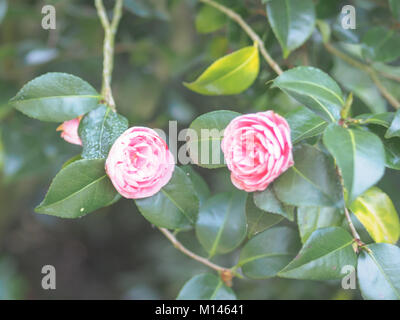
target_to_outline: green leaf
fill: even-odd
[[[286,278],[317,280],[323,280],[338,279],[343,277],[341,271],[343,267],[348,265],[356,267],[357,257],[352,247],[353,239],[347,231],[339,227],[327,227],[329,228],[318,229],[312,233],[295,259],[280,272],[278,276]]]
[[[240,116],[240,113],[224,110],[220,110],[211,112],[201,115],[192,122],[186,137],[187,143],[187,147],[190,157],[194,163],[202,167],[209,168],[209,169],[223,167],[225,166],[223,153],[221,149],[221,141],[223,137],[223,131],[232,120],[238,116]]]
[[[79,128],[79,135],[82,141],[83,148],[82,157],[86,159],[99,159],[106,158],[114,142],[122,133],[128,129],[128,120],[115,112],[110,108],[104,105],[100,105],[99,107],[92,111],[82,118]]]
[[[156,226],[171,229],[187,229],[194,225],[196,220],[199,207],[199,200],[195,189],[191,180],[181,168],[175,167],[173,175],[170,181],[157,193],[153,196],[141,199],[136,199],[135,202],[142,215],[150,222]]]
[[[63,169],[69,165],[75,162],[75,161],[82,160],[82,158],[80,154],[76,155],[67,160],[62,166],[62,170]]]
[[[350,209],[357,217],[366,229],[375,242],[396,243],[400,236],[400,223],[398,214],[391,200],[388,195],[376,187],[373,187],[357,198],[350,207]]]
[[[259,56],[257,46],[248,46],[223,57],[217,60],[202,73],[194,82],[183,84],[191,90],[204,95],[227,95],[238,94],[244,91],[252,85],[258,75],[259,69]]]
[[[206,182],[201,175],[194,170],[192,166],[188,165],[187,165],[180,167],[186,174],[190,179],[191,180],[198,197],[200,205],[206,200],[209,198],[211,193],[209,188]]]
[[[283,51],[283,55],[285,59],[289,56],[290,52],[299,47],[309,38],[314,30],[316,22],[315,7],[312,0],[304,0],[300,1],[296,0],[274,0],[268,1],[267,8],[267,13],[268,19],[273,31],[281,46]]]
[[[365,59],[377,62],[390,62],[396,59],[400,56],[400,35],[394,30],[390,30],[384,27],[380,26],[378,27],[374,27],[368,30],[364,36],[362,40],[363,45],[362,52],[363,56]]]
[[[347,202],[350,204],[361,194],[379,181],[384,174],[385,166],[385,151],[381,140],[373,133],[356,129],[346,129],[332,123],[326,130],[323,137],[324,144],[336,160],[341,171],[348,194]]]
[[[302,104],[329,122],[334,122],[340,118],[340,111],[344,104],[342,92],[337,83],[328,75],[319,69],[312,67],[296,67],[285,72],[275,79],[272,87],[278,87]]]
[[[386,139],[396,137],[400,137],[400,110],[396,110],[398,111],[396,112],[392,122],[391,122],[390,126],[387,131],[385,135],[385,137]]]
[[[72,163],[60,171],[54,179],[44,200],[35,210],[39,213],[57,216],[63,218],[78,218],[98,209],[114,203],[119,196],[105,172],[104,165],[104,160],[80,160]]]
[[[397,20],[400,20],[400,1],[398,0],[389,0],[390,7],[393,15]]]
[[[254,204],[253,197],[248,196],[246,203],[246,213],[248,228],[248,237],[250,238],[259,233],[277,224],[283,220],[283,216],[266,212],[260,209]]]
[[[371,114],[363,114],[356,117],[355,119],[360,120],[362,120],[362,124],[374,124],[382,126],[388,128],[392,122],[394,117],[394,113],[392,112],[383,112],[385,113]]]
[[[313,232],[318,229],[327,227],[336,226],[342,226],[343,217],[338,210],[338,209],[330,207],[299,207],[297,210],[297,221],[301,237],[302,243],[305,243]]]
[[[268,188],[263,191],[254,193],[254,202],[256,206],[260,209],[271,213],[278,214],[283,216],[291,221],[295,220],[294,219],[294,207],[286,205],[279,200],[276,195],[273,185],[269,185]]]
[[[195,229],[198,240],[211,257],[217,254],[223,254],[231,251],[238,247],[245,237],[247,229],[246,222],[245,208],[247,193],[236,190],[231,192],[222,193],[210,198],[200,207],[199,214]]]
[[[83,80],[75,76],[63,73],[49,73],[40,76],[29,82],[20,90],[14,98],[10,100],[10,104],[21,112],[30,117],[44,121],[61,122],[72,119],[84,114],[97,107],[100,96],[93,87]]]
[[[265,231],[257,235],[246,243],[246,244],[241,251],[238,264],[242,269],[243,273],[248,277],[254,279],[264,279],[273,277],[287,265],[295,256],[299,248],[299,241],[297,233],[292,229],[288,227],[276,227]]]
[[[214,32],[222,27],[226,24],[227,18],[225,14],[215,8],[208,5],[203,5],[199,11],[196,16],[195,23],[197,32],[204,34]]]
[[[186,283],[178,295],[177,300],[236,300],[236,296],[232,289],[226,286],[218,277],[213,274],[209,273],[199,275],[195,276]]]
[[[290,126],[292,143],[294,144],[302,140],[319,135],[324,131],[328,123],[305,107],[300,107],[286,114],[285,117]]]
[[[386,102],[380,93],[380,92],[368,74],[364,71],[349,64],[348,64],[341,59],[335,57],[334,62],[334,66],[332,73],[333,77],[347,90],[354,93],[372,112],[377,113],[386,111]]]
[[[368,251],[363,249],[358,259],[358,280],[361,292],[364,299],[373,300],[400,300],[400,248],[390,244],[378,243],[380,244],[371,244],[366,247],[370,250]]]
[[[283,202],[290,205],[299,206],[326,206],[339,208],[343,207],[343,199],[341,186],[335,168],[333,161],[325,154],[316,148],[308,145],[300,145],[294,149],[294,162],[296,163],[277,179],[274,183],[274,187],[277,197]]]

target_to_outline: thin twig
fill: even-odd
[[[334,47],[333,45],[328,42],[324,44],[327,50],[331,53],[335,55],[349,64],[367,73],[375,84],[381,93],[389,102],[395,109],[400,109],[400,101],[395,98],[386,88],[382,83],[377,74],[377,71],[368,65],[360,62]],[[384,76],[388,74],[385,73],[380,73]],[[391,77],[392,80],[396,80],[395,77]]]
[[[115,111],[116,107],[112,94],[111,85],[113,66],[114,50],[115,36],[122,14],[123,0],[116,0],[113,12],[113,18],[111,24],[109,20],[102,0],[95,0],[96,9],[105,33],[103,49],[103,71],[102,88],[101,93],[107,105]]]
[[[159,229],[170,241],[177,249],[186,255],[199,262],[221,273],[225,272],[230,269],[228,269],[217,265],[205,258],[197,255],[182,245],[171,232],[167,229],[163,228],[159,228]]]
[[[213,7],[217,9],[225,14],[230,18],[239,24],[241,27],[248,35],[257,45],[262,55],[266,61],[275,72],[279,75],[283,73],[282,69],[280,67],[274,60],[270,55],[264,45],[264,43],[260,37],[254,31],[244,20],[241,16],[232,10],[212,0],[200,0],[200,1]]]

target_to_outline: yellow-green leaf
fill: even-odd
[[[367,230],[371,237],[378,243],[384,242],[387,243],[396,243],[400,236],[400,223],[398,215],[392,202],[388,195],[376,187],[373,187],[357,198],[352,204],[350,208]]]
[[[258,75],[259,69],[259,56],[257,46],[248,46],[221,58],[216,61],[203,72],[198,79],[190,83],[184,83],[185,86],[191,90],[204,95],[225,95],[238,94],[250,87]]]

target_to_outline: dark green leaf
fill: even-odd
[[[259,69],[259,56],[257,46],[248,46],[223,57],[217,60],[202,73],[194,82],[183,84],[191,90],[204,95],[226,95],[239,94],[251,86],[258,75]]]
[[[369,29],[362,39],[363,44],[363,48],[362,52],[364,57],[369,60],[379,62],[390,62],[396,59],[400,56],[400,36],[396,30],[390,30],[384,27],[379,26]]]
[[[336,208],[326,207],[299,207],[297,210],[297,221],[299,228],[302,243],[305,243],[312,233],[316,230],[322,228],[334,226],[341,226],[343,219],[343,215]]]
[[[224,157],[221,148],[221,141],[223,137],[223,131],[230,122],[236,117],[240,115],[239,113],[225,110],[217,110],[219,111],[210,112],[202,115],[195,119],[191,124],[186,138],[188,151],[193,163],[206,168],[215,168],[224,167]]]
[[[292,143],[294,144],[302,140],[319,135],[324,131],[328,123],[305,107],[300,107],[286,114],[285,117],[290,126]]]
[[[79,135],[82,141],[83,148],[82,157],[86,159],[99,159],[106,158],[114,142],[124,131],[128,129],[128,120],[115,112],[110,108],[103,105],[100,106],[86,115],[81,121],[79,128]]]
[[[362,120],[363,125],[364,124],[375,124],[388,128],[393,120],[394,116],[394,112],[383,112],[385,113],[371,114],[364,114],[360,115],[355,118],[356,119]]]
[[[400,110],[397,110],[397,111],[385,135],[385,137],[386,139],[396,137],[400,137]]]
[[[368,251],[363,249],[358,259],[358,279],[361,292],[364,299],[373,300],[400,300],[400,248],[393,245],[380,243],[378,244],[371,244],[366,247],[370,250]]]
[[[93,109],[98,105],[99,95],[93,87],[83,80],[75,76],[63,73],[48,73],[36,78],[25,85],[10,102],[15,108],[28,116],[44,121],[61,122],[75,118],[88,112]]]
[[[259,233],[275,225],[283,220],[283,216],[270,213],[264,211],[258,208],[254,203],[252,196],[248,196],[246,203],[246,214],[248,226],[248,237],[250,238]]]
[[[210,197],[210,190],[206,182],[201,175],[196,172],[190,165],[185,165],[187,166],[182,166],[181,168],[191,180],[196,192],[199,199],[200,205],[206,200]]]
[[[254,193],[254,202],[257,207],[267,212],[281,215],[290,220],[293,221],[294,217],[294,207],[286,205],[279,200],[276,195],[273,185],[269,185],[267,189],[263,191]]]
[[[336,160],[341,171],[344,180],[344,184],[348,192],[348,203],[350,204],[361,194],[379,181],[384,174],[385,166],[385,151],[381,140],[374,134],[369,132],[356,129],[347,129],[332,123],[325,131],[323,139],[325,145]]]
[[[176,300],[236,300],[236,296],[232,289],[228,287],[215,275],[210,273],[198,275],[188,281],[181,290]]]
[[[319,69],[312,67],[298,67],[286,71],[274,80],[273,87],[278,87],[302,104],[310,109],[329,122],[334,122],[340,118],[340,111],[344,103],[341,89],[335,81],[328,75]]]
[[[274,187],[277,197],[283,202],[290,205],[301,206],[328,206],[340,208],[343,206],[343,201],[341,185],[337,175],[333,161],[325,154],[316,148],[308,145],[301,145],[294,150],[294,160],[295,164],[286,172],[275,181]]]
[[[267,13],[268,19],[276,37],[278,40],[283,50],[284,59],[288,57],[291,51],[301,46],[311,35],[314,30],[316,21],[314,4],[312,0],[304,0],[300,1],[296,0],[273,0],[267,2]]]
[[[255,279],[263,279],[273,277],[287,265],[295,256],[299,248],[299,241],[297,233],[293,229],[286,227],[276,227],[265,231],[257,235],[248,242],[246,244],[241,251],[238,264],[242,269],[243,272],[247,277]]]
[[[354,241],[350,234],[345,230],[339,227],[328,227],[314,231],[304,245],[295,259],[278,274],[281,277],[298,279],[321,280],[338,279],[343,277],[341,271],[343,267],[349,265],[355,267],[357,262],[357,257],[353,249],[352,245]]]
[[[198,219],[196,226],[196,235],[202,245],[211,257],[217,254],[223,254],[231,251],[238,247],[245,237],[247,232],[245,209],[247,193],[235,190],[231,192],[222,193],[210,198],[200,207]]]
[[[173,175],[170,181],[157,193],[150,197],[135,200],[137,206],[139,210],[146,219],[156,226],[171,229],[186,229],[194,225],[196,220],[199,207],[199,200],[195,189],[191,180],[181,168],[175,167]]]
[[[44,200],[35,210],[39,213],[52,215],[64,218],[78,218],[98,209],[112,204],[119,196],[105,172],[104,165],[104,160],[82,160],[76,161],[66,167],[59,172],[54,179]]]

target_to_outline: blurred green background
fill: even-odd
[[[126,200],[77,220],[66,220],[34,213],[33,208],[42,200],[53,177],[67,159],[79,153],[81,149],[60,139],[56,124],[44,123],[28,118],[8,107],[7,102],[28,81],[41,74],[52,71],[71,73],[84,79],[100,90],[101,83],[103,31],[91,0],[55,0],[51,1],[15,0],[0,0],[0,299],[174,299],[185,282],[194,275],[209,270],[180,253],[140,215],[132,201]],[[169,120],[178,120],[179,128],[186,128],[196,116],[212,110],[227,109],[246,112],[274,109],[283,115],[297,105],[278,90],[266,90],[266,82],[275,76],[263,61],[261,71],[255,84],[243,94],[232,97],[205,97],[189,91],[182,85],[182,81],[193,81],[214,59],[251,43],[246,35],[232,22],[227,21],[223,28],[211,34],[199,35],[195,28],[196,13],[200,6],[195,0],[125,0],[125,8],[116,43],[115,66],[112,86],[118,110],[129,119],[130,124],[167,129]],[[277,278],[263,281],[235,280],[234,287],[240,299],[360,299],[358,290],[341,290],[340,282],[319,282],[290,280]],[[320,36],[315,33],[309,42],[283,61],[280,48],[273,35],[265,16],[265,7],[260,0],[228,0],[222,1],[241,14],[263,38],[272,54],[284,68],[305,64],[314,65],[331,73],[335,61],[322,49]],[[354,32],[337,31],[336,38],[357,40],[357,35],[375,22],[386,23],[390,14],[381,1],[366,1],[354,1],[359,11],[359,28]],[[195,168],[205,177],[213,193],[232,188],[227,170],[206,171]],[[335,23],[343,2],[338,0],[320,0],[318,6],[318,16]],[[399,211],[399,173],[388,171],[380,185],[392,198]],[[54,265],[57,272],[57,290],[43,290],[41,286],[41,269],[46,264]],[[57,15],[57,30],[43,30],[41,9],[46,4],[55,5]],[[179,234],[179,239],[190,248],[203,254],[192,232]],[[220,262],[227,266],[234,264],[238,256],[234,253],[220,258]],[[362,101],[355,100],[359,111],[369,111]],[[106,8],[111,8],[114,2],[105,0]]]

